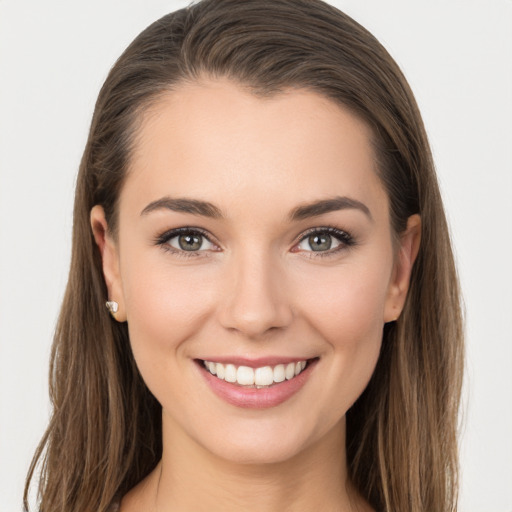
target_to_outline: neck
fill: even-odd
[[[306,448],[289,460],[264,464],[241,464],[224,459],[206,450],[192,439],[177,430],[175,425],[164,416],[163,427],[164,437],[163,441],[164,450],[162,459],[156,469],[123,500],[121,511],[142,509],[157,512],[180,512],[192,509],[197,512],[221,510],[227,512],[243,510],[247,512],[308,511],[319,509],[328,512],[348,512],[369,510],[364,502],[351,487],[347,475],[345,453],[345,420],[341,421],[318,442]]]

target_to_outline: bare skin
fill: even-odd
[[[368,512],[372,509],[352,487],[347,476],[345,452],[345,414],[366,387],[378,360],[384,324],[397,318],[403,308],[412,267],[419,245],[420,218],[413,215],[397,246],[390,226],[387,195],[376,173],[369,128],[350,113],[317,94],[303,90],[291,90],[267,99],[258,98],[230,81],[205,79],[202,83],[184,85],[164,97],[145,115],[119,204],[119,230],[116,240],[109,233],[103,210],[98,206],[91,211],[91,226],[101,253],[110,299],[120,302],[116,320],[128,322],[132,351],[144,381],[163,407],[163,458],[154,471],[122,499],[121,512],[290,511]],[[216,391],[217,376],[208,373],[203,361],[265,360],[308,361],[307,373],[292,394],[269,406],[228,400]],[[222,384],[232,394],[231,384]]]
[[[121,512],[150,511],[195,511],[200,512],[228,510],[237,511],[242,510],[250,512],[263,511],[273,512],[284,511],[294,512],[315,510],[320,507],[323,512],[346,512],[350,511],[369,512],[373,510],[351,486],[346,474],[344,464],[340,463],[339,454],[344,452],[343,433],[334,428],[331,433],[321,444],[310,447],[292,460],[266,465],[249,465],[241,466],[204,452],[200,447],[169,442],[163,460],[147,479],[137,486],[123,499]],[[173,436],[172,441],[179,437]]]

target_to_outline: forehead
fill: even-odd
[[[349,195],[365,203],[387,202],[387,197],[375,171],[375,158],[368,126],[347,110],[317,93],[302,89],[290,89],[263,99],[229,80],[212,80],[199,83],[185,84],[164,95],[145,112],[137,135],[126,185],[121,197],[135,190],[142,204],[166,195],[203,199],[223,206],[236,205],[239,198],[246,210],[262,201],[293,208],[297,202],[305,202],[336,195]]]

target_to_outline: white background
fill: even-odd
[[[52,333],[64,289],[69,261],[73,187],[96,96],[110,66],[130,41],[153,20],[189,1],[155,0],[0,0],[0,512],[20,511],[24,474],[48,419],[47,370]],[[401,65],[416,94],[430,136],[453,235],[467,311],[467,372],[461,443],[462,483],[461,512],[512,512],[512,10],[512,0],[341,0],[332,2],[372,31]]]

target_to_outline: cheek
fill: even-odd
[[[123,268],[123,284],[130,339],[135,358],[142,371],[144,366],[159,367],[168,367],[178,362],[177,357],[169,357],[187,350],[187,345],[183,342],[193,337],[210,315],[213,305],[214,296],[211,287],[204,286],[209,280],[198,267],[193,271],[173,268],[161,263],[141,267],[132,261]],[[145,268],[143,272],[138,269]]]
[[[329,273],[321,286],[309,286],[310,293],[304,296],[304,301],[307,305],[307,318],[333,347],[345,347],[349,350],[354,345],[364,344],[366,339],[370,340],[381,334],[384,323],[384,313],[389,281],[389,273],[381,268],[376,266],[359,270],[352,268],[342,269]]]
[[[148,267],[145,272],[137,272],[138,267],[127,268],[125,274],[125,296],[130,342],[135,361],[142,377],[147,386],[165,410],[172,411],[180,416],[183,422],[188,416],[188,411],[195,410],[201,406],[190,385],[191,374],[190,361],[190,350],[211,314],[213,295],[211,288],[204,285],[206,278],[198,268],[194,273],[160,264]]]
[[[309,325],[325,342],[325,354],[331,363],[325,367],[325,378],[332,395],[330,405],[332,418],[343,416],[364,390],[372,375],[380,353],[384,321],[384,310],[387,294],[389,274],[384,266],[375,265],[368,270],[357,271],[353,268],[349,271],[332,272],[329,279],[323,287],[310,287],[314,292],[304,297]]]

